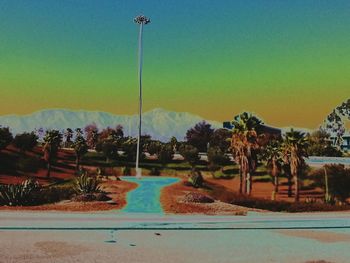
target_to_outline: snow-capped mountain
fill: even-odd
[[[89,124],[95,123],[99,129],[121,125],[123,126],[125,135],[136,136],[138,127],[138,115],[114,115],[106,112],[90,111],[77,111],[62,109],[50,109],[38,111],[27,115],[8,115],[0,116],[0,125],[4,127],[9,126],[13,134],[32,131],[42,128],[45,129],[54,129],[63,130],[67,128],[83,128]],[[151,135],[153,139],[158,139],[164,141],[168,141],[173,135],[179,140],[183,140],[187,130],[195,125],[195,124],[204,120],[202,117],[185,112],[174,112],[165,110],[160,108],[156,108],[143,114],[142,127],[142,133]],[[214,128],[218,128],[223,127],[221,123],[214,121],[207,121]]]

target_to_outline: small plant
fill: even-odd
[[[94,177],[90,177],[86,172],[76,179],[75,188],[78,194],[89,194],[101,192],[100,185],[99,187],[100,182]]]
[[[202,176],[200,171],[196,169],[193,169],[189,177],[188,181],[190,184],[192,186],[196,188],[202,187],[204,182],[203,176]]]
[[[13,206],[28,205],[33,205],[35,202],[33,195],[36,191],[39,191],[40,187],[40,186],[37,181],[36,181],[32,179],[28,179],[19,184],[0,185],[0,204],[3,205]]]

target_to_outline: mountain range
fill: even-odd
[[[122,124],[125,136],[136,136],[138,129],[138,115],[115,115],[110,113],[95,111],[88,111],[78,110],[80,111],[61,109],[48,109],[39,111],[26,115],[8,115],[0,116],[0,125],[4,127],[8,126],[13,134],[32,131],[42,128],[45,130],[50,129],[64,130],[67,128],[83,128],[90,124],[95,123],[99,129],[110,127],[115,127]],[[152,136],[152,138],[167,142],[173,135],[179,140],[183,140],[188,129],[192,127],[197,123],[203,121],[205,118],[186,112],[172,112],[161,108],[157,108],[150,111],[143,113],[142,126],[142,134],[147,134]],[[213,128],[222,128],[222,123],[215,121],[205,120],[207,122],[211,124]]]

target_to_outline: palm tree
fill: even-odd
[[[46,134],[44,138],[44,144],[43,149],[44,155],[44,159],[47,163],[47,177],[50,177],[51,167],[53,159],[56,157],[59,148],[62,141],[62,134],[57,130],[48,130],[50,131],[46,131]]]
[[[299,180],[301,167],[304,163],[304,157],[307,157],[307,152],[308,142],[306,137],[304,133],[292,129],[288,132],[286,132],[284,140],[285,147],[285,151],[289,161],[290,167],[290,172],[294,182],[295,196],[295,202],[299,202],[300,194],[299,192],[300,188],[300,184]]]
[[[67,148],[71,147],[73,135],[73,130],[71,128],[67,128],[64,134],[65,138],[66,138],[65,141],[65,147]]]
[[[252,179],[251,177],[256,168],[257,162],[257,152],[259,145],[257,141],[258,137],[257,131],[262,123],[262,121],[256,117],[249,113],[245,112],[239,115],[235,116],[232,123],[233,127],[233,133],[231,141],[231,148],[235,157],[236,161],[239,166],[240,179],[240,183],[239,192],[242,193],[242,188],[246,194],[250,195],[252,188]]]
[[[267,145],[264,150],[262,155],[262,159],[265,160],[267,166],[272,168],[271,169],[271,174],[274,180],[273,182],[274,186],[274,189],[272,195],[272,200],[276,200],[276,194],[278,193],[279,189],[279,175],[281,171],[283,160],[283,151],[281,141],[277,140],[272,140]]]
[[[4,150],[13,140],[13,136],[11,132],[10,131],[9,127],[1,127],[0,125],[0,152],[3,148]]]
[[[76,172],[78,172],[80,167],[80,161],[82,156],[88,152],[88,146],[86,141],[83,136],[79,135],[80,136],[77,136],[73,144],[74,152],[75,150],[76,160]]]

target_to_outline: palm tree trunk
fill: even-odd
[[[247,174],[246,183],[247,181],[246,186],[246,193],[249,195],[251,195],[252,183],[251,174],[249,171]]]
[[[287,176],[287,177],[288,183],[287,181],[288,189],[288,197],[292,197],[292,177],[290,171],[291,170],[287,168],[286,170],[285,168],[285,173]]]
[[[275,194],[278,193],[279,184],[278,179],[279,179],[278,176],[278,168],[276,159],[275,156],[272,160],[272,175],[274,179],[274,192]]]
[[[295,202],[298,202],[300,197],[299,194],[299,179],[297,174],[294,174],[293,176],[295,191],[295,196],[294,198]]]
[[[80,162],[80,158],[78,154],[76,157],[76,170],[77,174],[79,172]]]
[[[274,177],[274,189],[275,193],[278,193],[279,189],[279,180],[278,175],[277,173]]]
[[[328,180],[328,175],[326,166],[324,166],[324,173],[325,179],[324,177],[325,183],[325,200],[327,203],[330,199],[329,191]]]
[[[48,179],[50,177],[51,169],[51,165],[50,160],[47,164],[47,175],[46,175]]]
[[[243,180],[243,176],[241,168],[239,170],[239,181],[240,179],[239,188],[239,193],[242,194]]]

